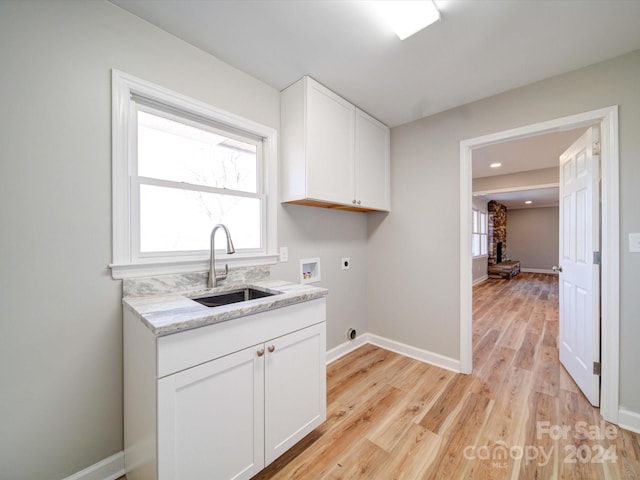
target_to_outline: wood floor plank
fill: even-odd
[[[536,356],[534,362],[534,383],[533,387],[536,392],[543,393],[557,397],[560,386],[560,372],[558,366],[559,360],[557,347],[551,347],[540,344],[536,352]]]
[[[453,377],[453,373],[431,366],[406,393],[402,399],[393,407],[386,419],[381,422],[367,434],[367,438],[385,450],[391,451],[410,427],[425,415]]]
[[[379,472],[389,460],[389,453],[370,441],[366,438],[362,438],[354,444],[354,446],[346,451],[337,460],[334,465],[328,472],[325,477],[332,480],[353,479],[367,479],[374,478],[377,472]]]
[[[506,330],[501,337],[499,342],[502,346],[516,350],[520,349],[523,343],[526,333],[527,319],[528,317],[524,315],[519,315],[516,313],[509,314],[513,317]]]
[[[416,424],[411,424],[406,433],[392,451],[389,462],[385,465],[371,478],[375,478],[395,480],[412,480],[421,478],[424,473],[436,459],[442,442],[442,438],[430,431]]]
[[[444,373],[442,370],[426,363],[411,361],[409,365],[401,370],[396,372],[394,376],[389,380],[389,384],[403,391],[408,391],[414,388],[419,383],[423,383],[432,380],[424,375],[439,375]],[[453,376],[453,372],[448,372],[448,377]]]
[[[560,459],[559,442],[545,431],[540,425],[559,425],[557,396],[549,395],[535,391],[531,393],[529,400],[529,420],[526,424],[523,440],[523,444],[528,454],[520,464],[520,478],[538,478],[542,479],[553,478],[557,471]]]
[[[506,372],[512,364],[517,352],[516,350],[502,346],[499,342],[493,350],[491,355],[483,365],[478,364],[476,369],[474,367],[474,375],[478,378],[490,382],[492,391],[497,389],[496,384],[502,382],[505,378],[504,372]]]
[[[472,392],[466,395],[458,412],[449,429],[445,432],[443,437],[445,441],[437,458],[425,473],[424,478],[446,478],[457,479],[464,478],[471,465],[465,454],[467,447],[478,444],[478,438],[486,423],[493,406],[493,401],[483,396]]]
[[[514,365],[519,368],[530,371],[533,370],[534,362],[534,357],[537,345],[540,340],[540,335],[530,331],[526,332],[524,340],[514,360]]]
[[[606,472],[610,478],[619,478],[627,480],[640,480],[640,435],[615,427],[617,431],[616,439],[610,443],[613,447],[612,454],[616,456],[618,461],[614,462],[607,462],[604,466]]]
[[[448,383],[441,394],[419,422],[422,427],[436,434],[440,434],[461,407],[460,401],[470,389],[475,380],[474,376],[458,375]]]
[[[327,374],[327,403],[339,399],[344,402],[348,402],[348,398],[361,395],[362,390],[375,386],[378,378],[386,372],[390,362],[399,361],[402,357],[396,353],[381,349],[371,348],[371,345],[366,345],[354,351],[355,355],[354,361],[343,367],[333,367],[329,368]],[[342,358],[343,362],[349,360]],[[370,374],[375,371],[375,375]]]
[[[473,363],[478,364],[486,364],[498,340],[502,334],[502,331],[491,327],[479,340],[475,345],[473,352]]]

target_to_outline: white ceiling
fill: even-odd
[[[473,178],[503,175],[552,167],[558,167],[560,155],[585,132],[586,127],[569,130],[530,137],[512,141],[504,142],[473,150],[472,155],[472,162]],[[490,164],[495,162],[503,164],[498,168],[491,168]]]
[[[367,0],[111,0],[112,2],[280,90],[308,74],[390,126],[394,126],[635,50],[640,48],[640,0],[435,0],[443,16],[439,22],[403,41],[399,40],[378,16]]]
[[[508,210],[517,209],[533,208],[552,207],[557,207],[559,204],[559,187],[551,187],[549,188],[522,190],[511,192],[506,192],[494,193],[475,197],[487,202],[490,200],[494,200],[506,206]],[[531,204],[525,204],[525,201],[531,201]]]
[[[585,132],[586,127],[575,129],[535,136],[496,144],[474,150],[472,154],[472,166],[473,178],[477,178],[510,174],[553,167],[558,167],[560,155]],[[532,188],[507,192],[501,191],[477,197],[487,201],[496,200],[510,209],[536,208],[555,206],[559,206],[559,187],[550,188]],[[495,169],[488,166],[495,162],[503,163],[501,167]],[[524,204],[528,199],[532,204]]]
[[[496,144],[474,150],[472,157],[472,178],[499,176],[558,166],[560,155],[585,132],[586,127],[556,132]],[[485,201],[494,200],[501,203],[509,209],[552,207],[558,206],[560,191],[559,187],[529,188],[523,190],[499,191],[485,194],[477,197]],[[502,163],[501,167],[492,169],[489,165],[495,162]],[[528,200],[532,202],[529,204],[523,203]]]

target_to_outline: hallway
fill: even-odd
[[[487,446],[503,443],[523,446],[524,458],[507,466],[507,469],[520,468],[519,478],[612,478],[636,479],[640,477],[640,436],[603,422],[597,409],[591,406],[560,363],[558,353],[558,279],[554,275],[523,273],[510,280],[489,280],[474,288],[473,315],[474,376],[484,381],[496,401],[495,412],[484,427],[483,437]],[[539,458],[527,462],[527,448],[531,454],[538,453]],[[553,451],[546,465],[544,454]],[[502,475],[492,475],[491,478],[509,478]]]

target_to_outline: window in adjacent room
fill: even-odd
[[[114,276],[126,276],[125,270],[149,270],[150,265],[162,265],[162,272],[201,270],[209,256],[210,233],[214,225],[222,223],[229,227],[237,254],[227,260],[250,264],[271,263],[267,258],[275,249],[275,131],[123,74],[114,71]],[[223,235],[219,240],[220,258],[224,256]]]
[[[487,220],[488,217],[487,212],[473,209],[472,220],[472,256],[475,257],[487,256],[487,244],[488,240],[487,229],[488,231]]]

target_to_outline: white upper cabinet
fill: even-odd
[[[309,77],[304,77],[281,93],[281,153],[281,201],[306,205],[362,211],[389,211],[389,128]]]
[[[357,203],[372,209],[388,211],[390,204],[390,133],[388,127],[364,112],[357,108],[355,127],[355,173],[355,198]]]
[[[352,154],[354,146],[355,107],[330,91],[315,82],[309,82],[307,90],[306,144],[306,181],[307,197],[314,199],[342,203],[348,203],[352,200],[353,192],[354,172],[352,158]]]

